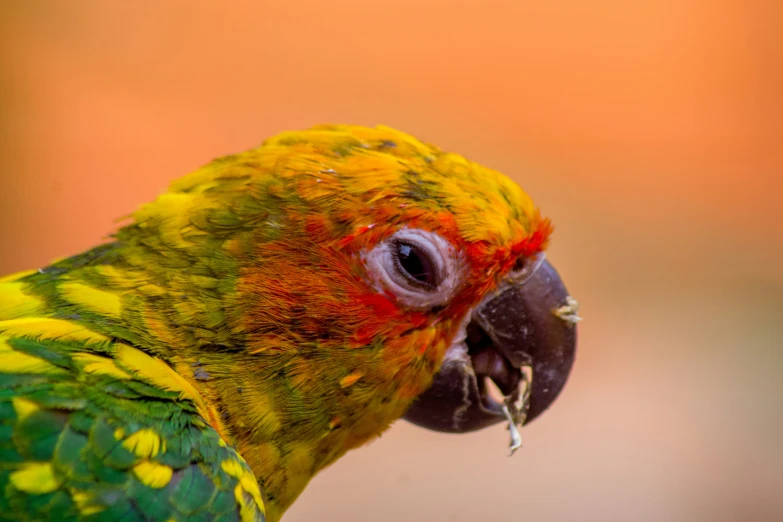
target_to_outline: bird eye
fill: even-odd
[[[409,242],[399,240],[394,242],[393,249],[393,254],[397,269],[404,277],[408,278],[411,283],[420,285],[424,288],[432,289],[437,287],[438,279],[437,267],[430,253],[416,245]]]
[[[404,228],[398,231],[385,241],[362,255],[374,286],[380,291],[393,293],[400,302],[413,308],[424,309],[445,304],[457,290],[462,270],[460,259],[452,245],[438,234],[425,230]]]

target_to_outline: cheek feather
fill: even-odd
[[[305,219],[305,226],[304,224],[305,231],[309,237],[316,241],[329,237],[332,233],[332,223],[323,215],[316,214],[314,215],[308,215]]]
[[[384,294],[373,293],[357,296],[354,301],[359,305],[354,308],[364,311],[361,323],[353,338],[353,347],[362,347],[379,338],[387,339],[399,337],[409,330],[421,327],[427,322],[428,318],[426,314],[419,312],[405,312],[400,309],[397,304]]]

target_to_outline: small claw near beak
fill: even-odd
[[[457,433],[472,431],[506,420],[511,438],[511,455],[522,445],[518,427],[530,422],[553,402],[564,386],[574,360],[576,344],[576,323],[580,321],[577,301],[570,296],[554,268],[545,260],[540,260],[526,277],[507,281],[495,296],[481,304],[473,311],[466,329],[466,338],[450,347],[432,386],[415,401],[404,417],[415,424],[438,431]],[[500,391],[503,398],[496,401],[489,393],[487,382],[492,382]]]

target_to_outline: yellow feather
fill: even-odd
[[[102,265],[93,268],[97,273],[106,279],[106,287],[113,289],[136,289],[145,282],[139,279],[139,274],[128,270],[111,265]]]
[[[240,479],[240,484],[235,491],[235,495],[237,495],[237,501],[244,506],[244,495],[242,495],[239,486],[248,494],[252,497],[258,508],[263,512],[264,508],[260,493],[260,489],[256,480],[250,472],[243,467],[241,462],[237,459],[228,458],[222,461],[221,466],[222,470],[230,476]]]
[[[103,506],[92,504],[94,496],[88,492],[71,490],[71,497],[78,509],[80,514],[84,516],[87,516],[98,513],[104,510]]]
[[[144,428],[134,433],[126,438],[122,445],[127,449],[140,457],[145,458],[153,457],[157,456],[160,451],[165,451],[165,443],[155,431],[149,428]]]
[[[153,220],[161,224],[159,231],[161,240],[166,244],[179,248],[187,247],[191,242],[183,237],[183,232],[193,227],[191,221],[196,209],[203,210],[214,205],[214,203],[197,194],[171,193],[160,195],[155,203],[146,205],[134,214],[136,221],[142,223],[147,220]]]
[[[241,522],[254,522],[256,519],[255,515],[256,511],[251,501],[255,500],[245,491],[241,484],[237,484],[234,490],[235,499],[240,508],[240,518]],[[260,504],[256,502],[256,506],[264,514],[264,508],[262,503]]]
[[[173,471],[171,467],[154,462],[146,460],[134,466],[133,471],[137,478],[144,484],[152,488],[157,489],[163,488],[168,484],[172,477]]]
[[[39,410],[40,408],[37,404],[27,399],[19,397],[12,397],[12,403],[18,420],[22,420]]]
[[[64,283],[59,286],[60,293],[68,301],[75,304],[80,305],[93,312],[117,318],[121,316],[122,304],[121,298],[119,295],[92,287],[82,283],[69,281]]]
[[[224,472],[230,476],[237,478],[241,477],[244,471],[240,461],[234,458],[229,458],[221,461],[221,467]]]
[[[0,339],[0,373],[39,374],[54,374],[63,373],[66,371],[42,359],[23,353],[15,351],[9,346],[5,340]]]
[[[12,337],[28,337],[36,339],[45,339],[75,341],[90,343],[98,343],[107,342],[109,338],[96,332],[92,331],[81,325],[66,320],[49,318],[35,317],[31,318],[22,318],[0,321],[0,332]]]
[[[55,477],[53,468],[51,462],[44,462],[40,463],[30,463],[24,464],[22,468],[10,474],[10,480],[15,488],[26,493],[39,494],[51,493],[59,487],[60,483],[59,479]]]
[[[124,366],[135,373],[137,377],[165,390],[179,393],[179,398],[191,400],[196,406],[202,417],[208,420],[207,405],[201,396],[192,385],[163,361],[131,346],[123,344],[119,344],[116,352],[117,360]]]
[[[80,363],[84,363],[82,370],[86,373],[111,376],[118,379],[130,379],[132,376],[117,366],[113,360],[109,358],[87,353],[78,353],[73,355],[73,360]]]
[[[257,480],[255,479],[250,471],[244,469],[240,482],[242,487],[253,499],[256,505],[261,511],[263,514],[264,510],[264,506]]]
[[[0,320],[7,320],[34,314],[38,313],[43,309],[44,305],[43,301],[33,296],[27,295],[24,291],[24,286],[22,283],[10,282],[5,283],[0,283]]]

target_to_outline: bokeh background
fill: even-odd
[[[529,191],[556,226],[550,257],[583,307],[578,360],[570,383],[551,411],[523,431],[525,447],[511,459],[506,457],[507,433],[501,426],[463,437],[432,433],[401,422],[375,443],[351,454],[317,477],[285,518],[286,522],[307,521],[783,521],[783,104],[783,3],[775,1],[621,0],[348,1],[231,2],[90,0],[53,2],[4,0],[0,4],[0,273],[35,267],[94,245],[113,229],[113,221],[159,193],[171,180],[218,156],[250,148],[275,132],[331,122],[391,125],[507,173]]]

